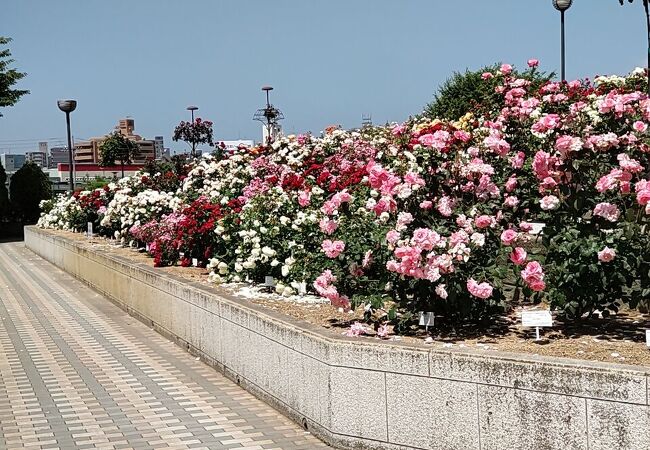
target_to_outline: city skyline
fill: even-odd
[[[0,123],[0,153],[21,153],[38,150],[38,141],[51,141],[50,147],[65,143],[65,118],[55,105],[58,98],[75,98],[80,106],[72,115],[72,131],[77,141],[105,134],[119,119],[129,116],[137,120],[139,134],[148,138],[161,134],[172,150],[186,150],[186,143],[171,141],[172,129],[181,120],[189,120],[188,104],[200,106],[196,116],[214,121],[215,140],[260,139],[261,127],[251,117],[266,101],[260,89],[265,83],[275,87],[270,100],[286,114],[283,123],[285,133],[318,132],[335,123],[347,128],[360,126],[363,114],[371,114],[374,123],[401,121],[421,111],[443,81],[455,72],[501,61],[523,67],[527,58],[539,58],[542,70],[559,72],[559,14],[548,0],[525,2],[505,0],[497,5],[471,0],[449,3],[413,1],[398,3],[387,1],[329,2],[327,8],[286,0],[272,3],[253,1],[194,2],[190,5],[154,1],[104,3],[69,1],[63,5],[33,0],[9,0],[0,21],[4,34],[15,39],[10,45],[15,68],[28,74],[17,87],[32,90],[14,108],[5,108]],[[567,14],[567,71],[569,79],[615,73],[622,74],[646,63],[645,23],[640,2],[622,7],[614,0],[594,3],[576,0]]]

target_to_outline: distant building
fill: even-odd
[[[48,152],[48,142],[39,142],[39,152],[45,153],[47,156]]]
[[[121,165],[111,166],[102,166],[95,164],[75,164],[74,168],[75,174],[75,182],[81,182],[94,179],[98,177],[108,179],[117,178],[121,178],[122,170]],[[51,178],[56,178],[68,182],[70,178],[69,167],[68,163],[62,163],[55,169],[51,169],[48,171]],[[127,176],[133,175],[143,168],[143,164],[124,165],[124,175]]]
[[[26,156],[26,160],[29,161],[33,162],[37,165],[42,168],[47,168],[47,153],[39,151],[37,152],[27,152],[25,156]]]
[[[238,148],[239,146],[252,147],[254,146],[254,141],[252,140],[230,140],[226,141],[221,141],[216,144],[218,144],[222,143],[225,145],[225,149],[226,151],[230,150],[234,150]]]
[[[65,163],[69,163],[69,155],[67,147],[54,147],[49,150],[48,164],[48,168],[53,169],[57,168],[58,164]]]
[[[164,143],[163,136],[155,136],[154,139],[155,159],[159,160],[163,157],[164,153]]]
[[[117,126],[115,127],[115,131],[133,141],[138,145],[139,154],[133,160],[133,164],[142,164],[148,160],[156,159],[156,141],[145,139],[134,133],[135,128],[134,119],[130,118],[120,119]],[[75,151],[74,160],[76,164],[99,164],[101,160],[100,146],[109,135],[99,137],[94,137],[87,141],[76,142],[74,146]],[[160,143],[162,145],[162,137]]]
[[[8,174],[14,173],[18,170],[25,164],[26,160],[26,156],[23,154],[0,154],[0,162]]]

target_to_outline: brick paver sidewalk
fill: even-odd
[[[194,358],[81,283],[24,248],[22,243],[1,243],[0,248],[0,449],[33,448],[54,449],[117,448],[148,449],[152,448],[267,449],[309,449],[326,447],[322,442],[211,368]]]

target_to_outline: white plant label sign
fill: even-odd
[[[648,330],[646,330],[646,344],[649,348],[650,346],[650,329]]]
[[[427,328],[430,326],[434,326],[434,322],[435,316],[433,312],[420,312],[419,323],[420,326],[424,326]]]
[[[539,310],[537,311],[522,311],[522,325],[525,327],[553,327],[552,316],[550,310]]]
[[[276,284],[273,276],[265,276],[265,280],[264,285],[268,287],[274,287]]]
[[[553,323],[552,316],[550,310],[537,310],[533,311],[522,311],[522,325],[525,327],[535,327],[536,331],[536,341],[540,341],[540,327],[552,327]]]
[[[88,237],[92,237],[93,235],[93,223],[91,222],[87,222],[87,235]]]
[[[198,267],[198,260],[197,258],[193,258],[192,260],[192,264],[194,267]]]

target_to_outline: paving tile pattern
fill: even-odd
[[[127,314],[86,286],[26,249],[22,243],[0,243],[0,449],[163,449],[304,449],[327,448],[325,444],[214,370]]]

